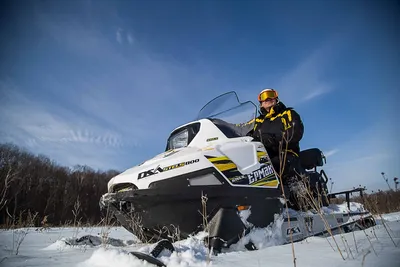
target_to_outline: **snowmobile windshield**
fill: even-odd
[[[235,137],[244,136],[253,129],[257,112],[257,106],[253,102],[249,101],[241,103],[238,98],[236,92],[232,91],[221,95],[208,102],[200,111],[196,119],[201,119],[208,118],[227,135],[228,138]]]

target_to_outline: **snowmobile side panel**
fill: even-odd
[[[282,233],[289,243],[291,238],[295,241],[299,241],[311,236],[320,236],[328,234],[330,232],[333,234],[344,233],[353,231],[355,225],[359,225],[359,228],[367,228],[375,224],[372,215],[368,212],[358,212],[354,213],[350,213],[346,214],[342,213],[328,214],[322,214],[322,219],[320,214],[304,214],[300,213],[296,216],[290,216],[290,228],[289,225],[288,218],[286,218],[282,226]]]
[[[220,208],[229,208],[237,210],[237,206],[251,206],[252,213],[248,220],[260,227],[264,227],[274,220],[274,215],[281,212],[282,205],[279,200],[279,191],[275,189],[263,190],[257,187],[253,188],[244,188],[232,187],[227,185],[207,186],[192,186],[184,188],[178,185],[175,187],[161,187],[157,186],[151,189],[114,193],[105,205],[110,205],[114,211],[115,215],[118,219],[127,229],[140,238],[143,233],[137,233],[138,229],[137,225],[140,224],[147,233],[154,232],[156,237],[169,239],[168,233],[179,231],[180,238],[184,238],[191,234],[203,229],[203,218],[202,211],[205,207],[209,222]],[[206,201],[204,207],[202,204],[202,196],[206,197]],[[143,241],[148,242],[148,236]]]

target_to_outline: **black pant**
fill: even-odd
[[[282,181],[284,185],[288,185],[293,179],[297,179],[299,175],[300,174],[304,173],[302,170],[299,157],[290,152],[287,152],[285,158],[283,154],[282,157],[276,156],[271,158],[271,161],[275,170],[278,174],[278,175],[282,175]],[[281,173],[281,168],[283,168],[282,172]],[[281,163],[282,160],[282,165]]]
[[[285,162],[283,165],[283,159],[284,161],[283,155],[280,160],[279,156],[271,157],[271,161],[275,170],[281,177],[283,185],[282,185],[285,192],[286,197],[288,201],[289,208],[295,209],[296,210],[300,210],[300,206],[297,200],[296,193],[291,191],[291,185],[300,179],[299,174],[303,173],[300,163],[300,159],[292,153],[288,152],[286,154]],[[281,173],[281,166],[284,169]],[[282,159],[282,165],[280,162]]]

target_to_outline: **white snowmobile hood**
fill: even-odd
[[[154,180],[150,178],[144,179],[140,182],[142,176],[147,176],[145,172],[148,172],[152,170],[156,172],[158,167],[163,168],[172,168],[172,166],[179,164],[187,163],[186,165],[191,164],[191,161],[195,160],[199,161],[202,156],[204,158],[202,153],[203,149],[200,149],[196,147],[183,147],[185,148],[176,149],[168,151],[163,152],[150,159],[143,162],[129,169],[112,178],[108,183],[108,189],[110,190],[113,184],[118,183],[132,183],[136,185],[142,185],[145,187]],[[141,177],[139,174],[143,174]],[[146,185],[144,185],[144,181]]]

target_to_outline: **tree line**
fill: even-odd
[[[99,205],[99,199],[107,190],[108,180],[120,173],[115,170],[97,171],[85,165],[79,165],[72,168],[60,165],[43,155],[35,155],[13,144],[0,144],[0,225],[4,226],[17,225],[29,221],[36,226],[45,225],[58,226],[76,223],[77,219],[81,224],[95,224],[101,222],[101,215]]]

